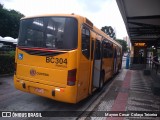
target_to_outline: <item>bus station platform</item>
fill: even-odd
[[[127,69],[123,68],[120,72],[114,79],[110,86],[109,86],[107,94],[105,94],[100,102],[92,111],[93,111],[91,115],[89,115],[93,117],[91,118],[98,118],[96,114],[100,113],[96,111],[106,111],[105,117],[102,118],[105,120],[160,120],[160,97],[159,95],[155,95],[153,91],[152,86],[154,84],[154,80],[152,79],[151,75],[144,75],[144,71],[142,70],[135,70]]]

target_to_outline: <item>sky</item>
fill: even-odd
[[[60,14],[58,13],[70,14],[72,13],[80,15],[88,18],[96,27],[100,29],[105,26],[112,26],[115,30],[116,34],[116,38],[123,39],[123,37],[124,37],[128,36],[126,30],[125,26],[118,7],[116,1],[117,0],[0,0],[0,3],[3,4],[5,8],[9,9],[13,9],[17,11],[18,11],[26,16],[31,16],[45,14]]]

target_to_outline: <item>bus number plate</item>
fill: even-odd
[[[35,92],[37,92],[43,94],[44,93],[44,89],[36,88],[35,87]]]

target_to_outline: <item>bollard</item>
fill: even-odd
[[[129,55],[127,55],[126,62],[126,69],[129,69]]]

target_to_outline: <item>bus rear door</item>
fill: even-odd
[[[93,88],[99,88],[103,86],[103,80],[102,82],[100,78],[101,76],[101,60],[102,62],[101,57],[101,42],[100,41],[96,39],[95,44],[94,54],[94,58],[93,61],[94,59],[93,66],[94,66],[93,69]]]

